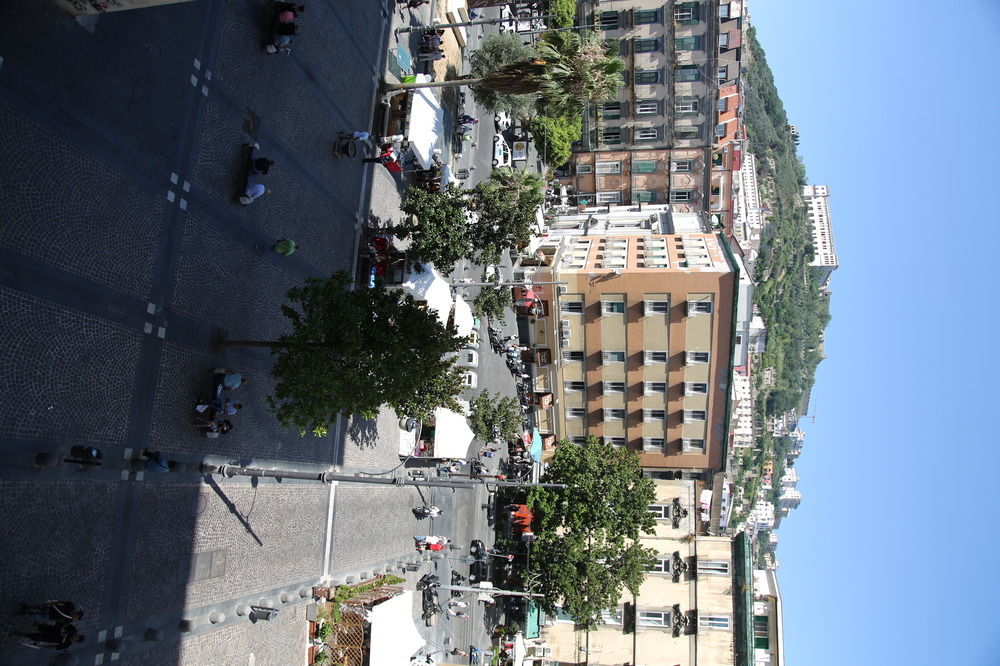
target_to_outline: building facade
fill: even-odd
[[[829,205],[829,188],[824,185],[807,185],[803,187],[802,195],[807,207],[807,212],[812,228],[812,241],[814,252],[814,258],[809,265],[821,270],[820,285],[827,287],[832,273],[839,265],[832,228]]]
[[[752,596],[752,571],[749,540],[744,533],[735,538],[694,536],[695,482],[658,480],[656,484],[656,499],[650,510],[656,518],[655,534],[642,536],[642,545],[653,550],[656,558],[636,596],[626,592],[616,607],[605,611],[603,624],[590,631],[579,630],[569,618],[555,618],[543,629],[543,638],[551,649],[551,658],[554,663],[605,666],[624,664],[668,664],[681,666],[738,664],[742,666],[751,664],[753,659]]]

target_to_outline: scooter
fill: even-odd
[[[419,518],[437,517],[441,515],[441,511],[438,507],[426,505],[413,509],[414,514]]]

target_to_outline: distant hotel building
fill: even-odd
[[[827,186],[817,185],[803,186],[803,198],[807,206],[808,215],[812,226],[812,240],[815,256],[810,265],[822,269],[820,284],[824,287],[828,286],[831,274],[839,265],[832,230],[829,208],[829,194]]]

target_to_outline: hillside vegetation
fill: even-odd
[[[779,415],[800,406],[803,396],[812,386],[816,367],[822,358],[822,334],[829,320],[829,298],[820,291],[815,270],[808,266],[813,257],[810,226],[801,197],[801,187],[807,183],[805,169],[788,131],[788,120],[763,51],[752,27],[745,33],[748,50],[743,76],[746,84],[745,119],[752,151],[757,158],[758,176],[762,198],[771,211],[767,216],[771,224],[761,246],[755,266],[756,302],[768,327],[768,339],[762,365],[776,369],[776,384],[765,392],[763,416]]]

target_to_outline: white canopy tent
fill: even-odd
[[[470,407],[468,401],[458,400],[463,412],[461,413],[439,407],[435,411],[435,436],[433,452],[433,458],[452,458],[457,459],[466,457],[470,445],[474,438],[474,434],[469,426],[467,418]]]
[[[400,286],[411,294],[418,300],[426,301],[428,308],[436,310],[438,319],[443,323],[447,322],[452,305],[452,301],[450,284],[432,266],[425,266],[423,272],[419,273],[412,271],[406,276],[406,280]]]
[[[369,666],[396,666],[409,663],[410,657],[427,643],[413,624],[413,591],[408,591],[372,607],[369,652]]]
[[[407,137],[410,146],[417,160],[425,170],[430,168],[434,151],[444,133],[444,112],[437,97],[431,88],[419,88],[411,91],[410,112]],[[425,82],[430,80],[428,76],[423,74],[416,74],[416,82]]]
[[[457,334],[462,337],[467,337],[472,333],[474,326],[475,319],[471,309],[467,302],[461,296],[457,296],[455,300],[455,311],[454,322],[457,329]]]

